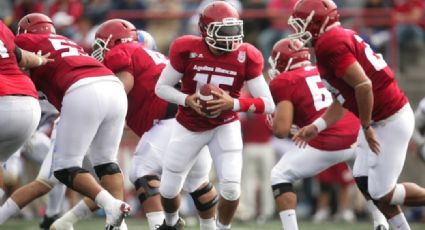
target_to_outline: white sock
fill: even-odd
[[[216,230],[215,218],[214,220],[214,218],[208,219],[204,219],[200,218],[200,230]]]
[[[2,224],[11,217],[16,214],[20,211],[20,209],[14,200],[10,198],[8,198],[6,202],[1,206],[0,211],[0,224]]]
[[[61,183],[57,183],[53,188],[48,194],[48,201],[46,211],[46,216],[51,217],[53,216],[61,213],[62,201],[65,195],[66,186]]]
[[[300,229],[298,227],[296,215],[296,211],[294,209],[291,209],[287,210],[279,212],[279,214],[282,224],[284,230],[296,230]]]
[[[388,229],[389,229],[389,225],[387,221],[385,216],[382,213],[376,206],[373,202],[372,200],[367,200],[366,205],[367,208],[369,212],[372,216],[374,224],[374,227],[376,227],[379,225],[383,225]]]
[[[397,215],[388,220],[388,221],[390,225],[393,230],[411,230],[411,229],[403,213],[404,212],[402,212]]]
[[[83,201],[85,200],[82,200],[69,211],[72,212],[77,219],[77,221],[80,220],[85,219],[91,216],[92,212],[85,202]]]
[[[1,187],[0,189],[0,202],[2,200],[5,193],[3,189]]]
[[[106,208],[112,204],[116,200],[110,193],[105,190],[103,190],[97,194],[95,198],[95,201],[97,205],[103,208]]]
[[[178,222],[179,216],[178,212],[170,213],[165,212],[165,220],[167,225],[169,226],[173,226]]]
[[[147,220],[149,225],[149,229],[152,230],[156,230],[158,225],[159,226],[162,225],[163,222],[165,218],[164,212],[162,211],[158,211],[156,212],[152,212],[146,213]]]
[[[230,230],[231,226],[231,224],[227,225],[222,224],[217,218],[216,226],[218,230]]]

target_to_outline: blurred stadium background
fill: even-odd
[[[16,22],[27,13],[40,12],[47,14],[52,18],[59,32],[74,40],[90,52],[95,30],[100,23],[109,18],[121,18],[129,20],[135,24],[138,29],[143,29],[151,33],[157,41],[158,50],[166,54],[169,45],[179,34],[197,34],[197,13],[202,6],[212,0],[0,0],[0,18],[16,32]],[[396,72],[398,82],[405,91],[414,109],[425,94],[425,56],[424,52],[425,0],[335,0],[339,7],[343,24],[358,31],[373,47],[376,51],[383,53],[385,59]],[[259,142],[272,148],[273,153],[259,153],[253,156],[244,155],[246,168],[254,176],[242,182],[248,185],[242,193],[252,193],[252,201],[243,201],[239,209],[234,229],[280,229],[281,227],[270,201],[272,197],[263,182],[268,182],[268,173],[284,149],[285,144],[272,138],[271,133],[266,131],[266,138]],[[262,51],[265,59],[269,56],[272,44],[291,32],[286,24],[291,7],[297,0],[227,0],[238,8],[244,20],[245,41],[253,44]],[[329,209],[334,216],[325,216],[324,221],[313,216],[317,208],[316,201],[321,189],[318,180],[313,178],[299,183],[297,187],[300,194],[298,214],[302,221],[300,227],[307,230],[320,229],[372,229],[371,225],[358,191],[354,186],[350,188],[350,209],[354,214],[354,219],[338,216],[338,186],[332,187]],[[37,229],[39,220],[44,214],[45,199],[41,199],[24,210],[21,215],[1,226],[2,230],[14,230]],[[400,181],[413,181],[425,187],[425,162],[419,159],[415,151],[410,151]],[[9,194],[20,185],[32,180],[36,174],[39,166],[24,158],[21,163],[19,178],[5,178]],[[120,154],[121,164],[125,170],[129,162],[133,151],[138,140],[135,135],[128,131],[124,133]],[[129,221],[131,228],[148,229],[138,208],[136,200],[132,195],[132,186],[127,184],[127,200],[134,206],[134,212]],[[425,229],[425,210],[421,208],[406,209],[406,216],[413,224],[412,229]],[[101,218],[92,218],[77,225],[75,229],[87,229],[102,228],[103,223]],[[69,209],[80,197],[69,190],[67,200],[63,202],[63,211]],[[193,208],[189,202],[181,209],[189,224],[197,222],[192,218]],[[249,162],[254,162],[259,159],[266,159],[263,168],[251,169]],[[254,119],[246,118],[248,128],[243,130],[246,137],[256,129],[249,125]],[[258,141],[245,138],[247,144]],[[102,212],[95,215],[102,216]]]

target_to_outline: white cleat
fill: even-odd
[[[49,229],[52,230],[74,230],[73,225],[73,224],[69,222],[64,220],[63,218],[60,218],[53,222]]]
[[[105,207],[106,219],[106,223],[105,230],[125,230],[127,229],[127,225],[125,224],[124,219],[129,213],[131,209],[131,207],[126,203],[120,200],[116,200],[114,205],[110,207],[112,209],[106,209]]]

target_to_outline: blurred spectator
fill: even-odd
[[[147,9],[146,5],[142,1],[138,0],[122,0],[118,1],[113,1],[113,8],[119,10],[138,10],[143,11]],[[143,20],[137,19],[125,19],[131,22],[136,28],[140,29],[144,29],[146,25],[146,24]],[[163,0],[157,0],[158,4]]]
[[[42,0],[21,0],[15,2],[14,13],[14,19],[17,21],[21,19],[24,16],[30,13],[43,13],[44,9],[44,5]]]
[[[267,11],[271,13],[278,13],[279,17],[271,18],[270,20],[271,26],[261,32],[258,37],[257,43],[259,48],[263,54],[263,57],[266,59],[270,56],[273,44],[275,44],[277,41],[291,33],[291,32],[287,23],[290,13],[294,6],[297,0],[269,0],[267,7]]]
[[[97,27],[94,27],[91,18],[86,16],[82,16],[78,22],[73,26],[72,31],[72,35],[70,38],[82,47],[84,48],[84,49],[87,53],[91,53],[92,49],[92,45],[94,41],[95,37],[95,34]]]
[[[243,151],[243,168],[241,186],[240,213],[239,211],[238,217],[243,221],[256,220],[262,222],[272,218],[274,213],[274,203],[270,183],[270,172],[275,162],[275,157],[273,148],[271,144],[271,139],[272,135],[271,131],[266,124],[266,115],[261,115],[249,113],[243,113],[241,116],[241,124],[244,144]],[[260,204],[257,204],[257,191],[259,192]]]
[[[332,213],[331,203],[331,197],[334,193],[337,197],[336,210],[335,220],[349,222],[347,223],[352,223],[357,219],[351,207],[350,191],[351,191],[354,185],[354,179],[349,168],[346,163],[340,163],[335,165],[334,165],[323,171],[319,175],[315,176],[319,183],[320,187],[320,193],[318,197],[317,203],[317,210],[313,217],[313,222],[321,222],[330,218]]]
[[[2,0],[4,1],[0,1],[0,20],[3,20],[4,23],[9,26],[13,22],[12,5],[10,0]]]
[[[72,36],[71,26],[75,25],[83,13],[84,7],[80,0],[55,0],[52,4],[49,9],[49,14],[54,24],[56,29],[59,34],[63,34],[66,36]]]
[[[425,98],[423,98],[419,104],[415,112],[415,128],[414,133],[412,137],[411,149],[414,155],[419,157],[419,159],[423,160],[425,163]]]
[[[416,63],[419,55],[423,47],[424,35],[424,22],[423,18],[424,14],[424,8],[425,6],[423,0],[394,0],[395,19],[397,24],[396,29],[397,37],[400,50],[400,67],[404,67],[405,64]]]
[[[91,20],[91,22],[95,25],[99,24],[106,20],[106,18],[108,11],[112,8],[110,0],[89,0],[85,6],[85,12],[84,14],[88,16]]]
[[[167,53],[168,48],[171,42],[177,37],[180,30],[180,19],[168,20],[149,20],[147,26],[147,31],[155,38],[157,43],[157,47],[160,52]],[[149,0],[147,11],[151,13],[158,14],[168,14],[179,13],[183,11],[182,4],[181,0],[176,0],[172,1],[166,0]],[[137,29],[142,29],[141,27]]]

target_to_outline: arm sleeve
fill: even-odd
[[[258,112],[273,113],[275,109],[275,105],[272,98],[270,91],[264,77],[261,75],[257,77],[248,81],[247,82],[247,86],[249,91],[254,98],[242,98],[234,100],[234,111],[248,111],[252,104],[256,105],[257,109],[263,107],[263,109],[258,109],[253,112]]]
[[[180,91],[174,88],[174,84],[175,85],[180,81],[183,76],[183,74],[174,69],[172,65],[169,63],[167,63],[158,80],[155,88],[155,92],[157,96],[169,102],[183,106],[185,106],[185,100],[188,95],[183,93]]]

